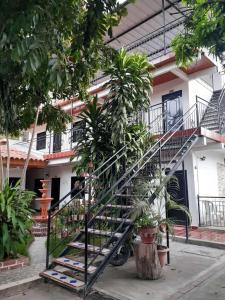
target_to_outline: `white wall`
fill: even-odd
[[[191,107],[196,101],[196,96],[198,96],[202,98],[207,101],[208,101],[211,99],[213,91],[213,88],[204,81],[199,78],[198,79],[190,80],[188,85],[189,91],[189,106]]]

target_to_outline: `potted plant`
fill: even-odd
[[[150,244],[154,243],[156,239],[156,235],[158,230],[157,223],[154,217],[151,215],[147,213],[144,213],[140,218],[136,220],[135,224],[137,228],[138,234],[140,235],[141,239],[144,244]]]
[[[157,236],[157,244],[158,254],[161,266],[162,268],[165,264],[167,252],[170,250],[162,244],[163,233],[166,233],[167,229],[171,235],[173,235],[175,223],[173,219],[169,218],[167,212],[172,209],[179,210],[183,211],[187,216],[191,220],[190,214],[188,210],[185,206],[179,204],[173,200],[173,195],[175,195],[175,192],[179,190],[179,185],[176,177],[172,176],[169,179],[158,170],[155,174],[155,178],[151,182],[143,180],[136,183],[135,194],[140,196],[134,197],[133,202],[133,209],[132,216],[142,240],[145,243],[154,242]],[[149,202],[149,200],[153,194],[156,196],[154,202]],[[150,236],[152,237],[150,240]],[[147,238],[145,241],[145,237]]]

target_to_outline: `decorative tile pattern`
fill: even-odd
[[[101,249],[100,247],[88,244],[88,251],[93,252],[99,253],[98,252],[100,251],[101,254],[106,255],[110,252],[110,249],[105,248]],[[85,248],[85,244],[80,242],[72,242],[68,244],[70,246],[75,248],[82,249],[84,250]]]
[[[39,275],[41,276],[57,282],[75,289],[77,288],[81,288],[84,286],[84,282],[81,281],[69,276],[57,271],[51,270],[47,270],[43,272]]]
[[[69,268],[77,270],[82,271],[84,272],[85,268],[85,265],[82,263],[78,261],[75,261],[71,259],[65,257],[61,257],[54,260],[55,263]],[[95,272],[96,268],[95,266],[89,266],[88,271],[90,274]]]

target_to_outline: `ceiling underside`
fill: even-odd
[[[170,44],[175,35],[183,31],[183,23],[185,19],[185,9],[181,4],[180,0],[138,0],[133,4],[127,5],[128,15],[122,18],[119,26],[113,28],[113,37],[105,37],[105,44],[118,50],[123,47],[129,52],[137,52],[146,54],[149,58],[149,62],[157,58],[171,52]],[[99,72],[92,84],[98,84],[106,79]]]

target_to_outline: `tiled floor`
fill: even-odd
[[[215,228],[206,228],[202,227],[200,228],[189,228],[189,237],[193,237],[192,238],[204,240],[216,242],[225,243],[225,229]],[[175,235],[178,236],[185,236],[185,227],[183,226],[176,226],[175,229]]]

